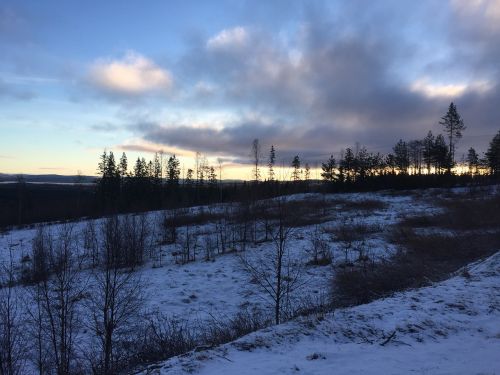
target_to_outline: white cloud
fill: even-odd
[[[206,45],[208,49],[213,50],[230,49],[236,47],[236,48],[245,46],[247,42],[249,37],[248,32],[244,27],[239,26],[229,29],[225,29],[221,31],[217,34],[208,40]]]
[[[492,31],[500,31],[500,0],[451,0],[451,4],[454,10],[461,16],[465,18],[471,18],[479,21],[481,26]]]
[[[90,70],[90,81],[102,90],[114,93],[130,95],[138,95],[158,91],[168,91],[172,86],[173,82],[172,77],[170,72],[157,66],[154,62],[135,52],[131,51],[126,54],[123,59],[119,60],[100,59],[94,63]]]
[[[460,96],[468,92],[473,92],[481,94],[485,93],[491,89],[492,85],[486,81],[479,81],[468,84],[462,83],[444,84],[428,82],[430,81],[427,79],[419,79],[412,83],[410,87],[411,91],[422,94],[429,98],[452,98]]]

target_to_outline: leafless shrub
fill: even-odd
[[[121,220],[121,230],[123,238],[123,265],[132,268],[143,263],[145,254],[152,245],[151,242],[151,236],[148,219],[145,214],[140,215],[126,216]]]
[[[398,224],[394,225],[389,235],[389,241],[399,247],[399,251],[392,259],[381,262],[370,262],[367,267],[353,267],[336,272],[332,285],[334,302],[338,305],[355,304],[364,303],[376,298],[388,295],[396,291],[425,284],[430,280],[440,280],[447,277],[451,273],[472,262],[492,254],[500,248],[500,240],[498,222],[492,221],[499,215],[497,211],[493,212],[491,207],[495,207],[497,196],[472,202],[468,200],[463,201],[459,198],[455,201],[447,203],[445,212],[424,219],[404,220]],[[423,225],[442,225],[457,231],[454,235],[432,232],[418,232],[413,228]],[[461,230],[466,227],[477,229],[473,232]],[[474,219],[470,222],[469,217]]]
[[[93,272],[90,293],[87,303],[87,309],[90,319],[86,322],[88,327],[94,335],[95,340],[91,343],[91,351],[88,356],[93,373],[109,374],[118,372],[128,361],[133,351],[133,346],[130,342],[133,327],[142,305],[142,285],[139,277],[134,272],[125,272],[122,268],[123,260],[119,254],[126,252],[126,247],[122,241],[122,227],[116,217],[108,218],[104,225],[103,248],[102,255],[104,259],[102,268]]]
[[[230,318],[225,317],[219,318],[212,316],[210,320],[202,322],[203,326],[200,332],[199,341],[205,345],[214,346],[229,342],[235,340],[235,339],[260,329],[270,324],[270,320],[266,318],[260,311],[250,311],[245,309],[238,312],[234,317]]]
[[[83,240],[84,248],[87,250],[86,255],[87,258],[90,259],[92,267],[96,267],[99,262],[99,240],[97,231],[96,226],[93,220],[88,220],[83,231]]]
[[[22,374],[28,355],[27,344],[25,330],[22,324],[23,313],[21,300],[15,292],[14,287],[16,282],[14,272],[14,264],[12,258],[12,254],[10,254],[10,258],[7,265],[0,265],[0,365],[0,374],[13,375]]]
[[[324,229],[320,226],[316,225],[314,229],[309,235],[309,242],[310,246],[305,250],[311,255],[312,259],[308,264],[317,265],[327,265],[332,263],[332,253],[330,247],[330,243],[324,237]]]
[[[166,359],[189,351],[196,347],[197,339],[194,331],[190,322],[186,320],[181,320],[156,313],[153,313],[146,316],[144,325],[140,331],[141,333],[138,340],[138,351],[136,355],[136,361],[143,364]]]
[[[31,264],[30,268],[26,268],[23,277],[23,281],[30,283],[37,283],[46,280],[49,276],[51,272],[49,261],[53,251],[53,240],[51,234],[46,231],[43,226],[39,226],[33,239],[32,243],[30,260],[31,258]]]
[[[198,240],[198,234],[195,229],[188,225],[184,227],[184,231],[182,241],[180,245],[180,251],[175,253],[174,256],[181,255],[181,263],[184,264],[193,261],[197,260],[196,259],[197,250],[199,245]]]
[[[76,350],[78,326],[80,322],[79,307],[84,296],[87,283],[84,277],[80,274],[81,260],[76,253],[76,240],[71,227],[67,225],[60,228],[55,238],[45,237],[45,241],[51,249],[49,253],[48,262],[51,275],[42,279],[32,288],[30,308],[28,312],[32,319],[32,331],[35,337],[36,349],[35,364],[41,372],[53,371],[60,374],[76,373],[80,367]]]
[[[296,212],[289,211],[284,198],[280,198],[273,201],[276,203],[275,210],[280,213],[277,221],[273,223],[273,227],[271,235],[274,244],[272,253],[264,257],[257,259],[250,259],[244,255],[241,256],[242,263],[245,269],[270,300],[273,306],[274,312],[275,323],[279,325],[282,320],[287,318],[293,312],[292,299],[292,294],[302,286],[302,265],[291,255],[288,242],[294,229],[290,224]]]

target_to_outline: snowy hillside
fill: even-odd
[[[174,226],[166,228],[164,223],[174,217],[171,211],[150,212],[143,215],[124,215],[119,218],[125,226],[115,233],[127,239],[119,243],[119,250],[125,252],[127,241],[139,239],[127,233],[143,230],[140,261],[124,266],[106,267],[105,261],[108,254],[110,220],[84,220],[67,224],[49,223],[39,227],[17,228],[0,234],[0,265],[4,271],[11,267],[13,278],[9,288],[0,289],[0,304],[12,295],[16,298],[16,325],[24,344],[17,344],[23,360],[21,373],[36,373],[44,356],[49,360],[45,366],[53,366],[49,342],[59,328],[49,318],[49,314],[59,314],[61,305],[57,299],[59,288],[66,288],[71,297],[64,300],[73,315],[65,324],[71,329],[70,367],[89,371],[89,366],[101,366],[102,341],[104,318],[99,300],[108,290],[103,287],[103,274],[112,268],[125,287],[125,298],[119,302],[132,302],[133,309],[123,308],[123,319],[112,337],[117,353],[112,359],[117,372],[127,373],[148,368],[145,373],[256,374],[294,373],[315,374],[393,374],[408,373],[491,374],[500,373],[500,298],[500,252],[478,263],[451,279],[419,290],[413,290],[367,304],[321,314],[317,311],[331,311],[332,286],[339,274],[350,275],[392,260],[407,245],[397,241],[415,240],[415,233],[421,233],[425,241],[450,241],[459,234],[466,242],[477,235],[490,249],[461,259],[478,259],[498,251],[499,226],[494,216],[477,213],[489,220],[477,223],[485,228],[462,229],[457,223],[439,222],[438,216],[448,209],[447,202],[463,201],[470,205],[495,196],[495,187],[471,191],[465,189],[343,194],[301,194],[254,203],[253,211],[239,203],[183,209]],[[288,204],[285,241],[286,251],[283,258],[281,302],[277,314],[283,324],[276,326],[275,303],[269,289],[275,288],[273,276],[281,217],[276,215],[277,202]],[[36,263],[34,250],[42,238],[48,250],[57,252],[68,245],[67,271],[71,278],[63,280],[58,264],[47,271],[46,279],[33,279]],[[41,355],[33,345],[42,343],[47,354]],[[176,234],[175,241],[164,240],[173,228]],[[404,221],[413,225],[410,232],[400,224]],[[7,273],[3,273],[0,282],[8,286]],[[391,295],[394,288],[382,291],[380,295]],[[321,256],[315,262],[314,247]],[[42,226],[47,237],[39,237]],[[316,313],[303,318],[304,311]],[[137,289],[137,296],[126,293]],[[62,287],[56,284],[60,278],[64,283]]]
[[[217,348],[174,358],[159,366],[150,368],[146,373],[172,374],[190,373],[219,375],[226,374],[399,374],[407,373],[428,374],[500,374],[500,252],[446,281],[424,288],[401,293],[396,296],[353,308],[347,308],[323,316],[318,315],[255,332],[236,341]]]

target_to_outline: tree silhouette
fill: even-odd
[[[453,102],[451,102],[447,112],[442,118],[439,124],[443,125],[446,134],[448,138],[449,144],[449,152],[450,162],[447,168],[449,173],[454,164],[455,146],[457,142],[462,136],[462,131],[466,129],[464,123]]]
[[[488,149],[486,153],[486,158],[491,174],[496,175],[500,175],[500,130],[494,137],[490,143]]]
[[[295,183],[296,182],[300,181],[300,171],[301,163],[300,159],[298,155],[295,155],[292,161],[291,167],[292,165],[292,179]]]
[[[335,169],[336,167],[336,161],[332,154],[329,159],[328,159],[326,163],[322,163],[322,171],[321,176],[325,182],[329,182],[331,183],[335,181],[336,177]]]
[[[271,145],[269,156],[268,166],[269,172],[269,181],[274,181],[275,177],[274,167],[275,163],[275,158],[276,158],[275,154],[275,150],[274,145]]]

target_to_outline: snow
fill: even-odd
[[[179,374],[191,371],[202,374],[287,374],[291,373],[316,374],[398,374],[411,372],[423,374],[500,374],[500,254],[470,268],[471,279],[460,276],[424,289],[411,291],[365,305],[337,311],[333,314],[305,318],[253,333],[236,341],[212,350],[196,352],[174,358],[151,368],[152,372]],[[146,292],[146,310],[199,322],[205,319],[231,317],[242,309],[269,311],[269,301],[244,270],[238,253],[217,254],[212,261],[204,261],[202,248],[195,261],[182,265],[177,263],[171,253],[179,249],[172,245],[161,245],[163,259],[161,267],[150,259],[137,271]],[[435,198],[449,194],[449,190],[430,190],[394,194],[385,192],[322,195],[318,194],[299,194],[286,198],[292,200],[323,201],[335,203],[322,227],[336,227],[346,220],[354,223],[377,226],[381,229],[366,236],[362,244],[374,258],[391,256],[395,247],[387,241],[387,228],[406,216],[440,212],[433,203]],[[10,254],[19,269],[23,258],[30,253],[31,243],[37,228],[16,228],[0,235],[0,263],[8,262]],[[309,281],[298,291],[297,300],[306,297],[319,301],[327,295],[334,270],[331,266],[305,266],[303,276]],[[314,225],[294,229],[290,243],[294,257],[305,262],[310,259],[307,250]],[[272,241],[248,245],[245,255],[254,260],[265,258],[273,251]],[[364,211],[344,209],[346,203],[374,200],[385,203],[385,208]],[[215,224],[209,222],[194,227],[193,231],[202,237],[214,235]],[[344,262],[344,253],[340,243],[333,243],[332,248],[335,263]],[[82,232],[88,222],[83,220],[72,224],[74,233],[83,244]],[[193,214],[200,211],[225,212],[220,205],[213,207],[196,207],[189,210]],[[162,212],[151,212],[146,215],[153,229]],[[62,224],[47,223],[46,227],[56,234]],[[452,194],[466,194],[467,189],[453,189]],[[384,345],[380,345],[394,332],[394,336]]]
[[[149,369],[149,373],[166,374],[240,374],[401,374],[405,373],[428,374],[500,374],[500,251],[494,255],[469,269],[470,278],[458,275],[446,281],[424,288],[405,292],[361,306],[343,309],[323,316],[314,316],[255,332],[236,341],[211,350],[173,358],[158,366]]]

